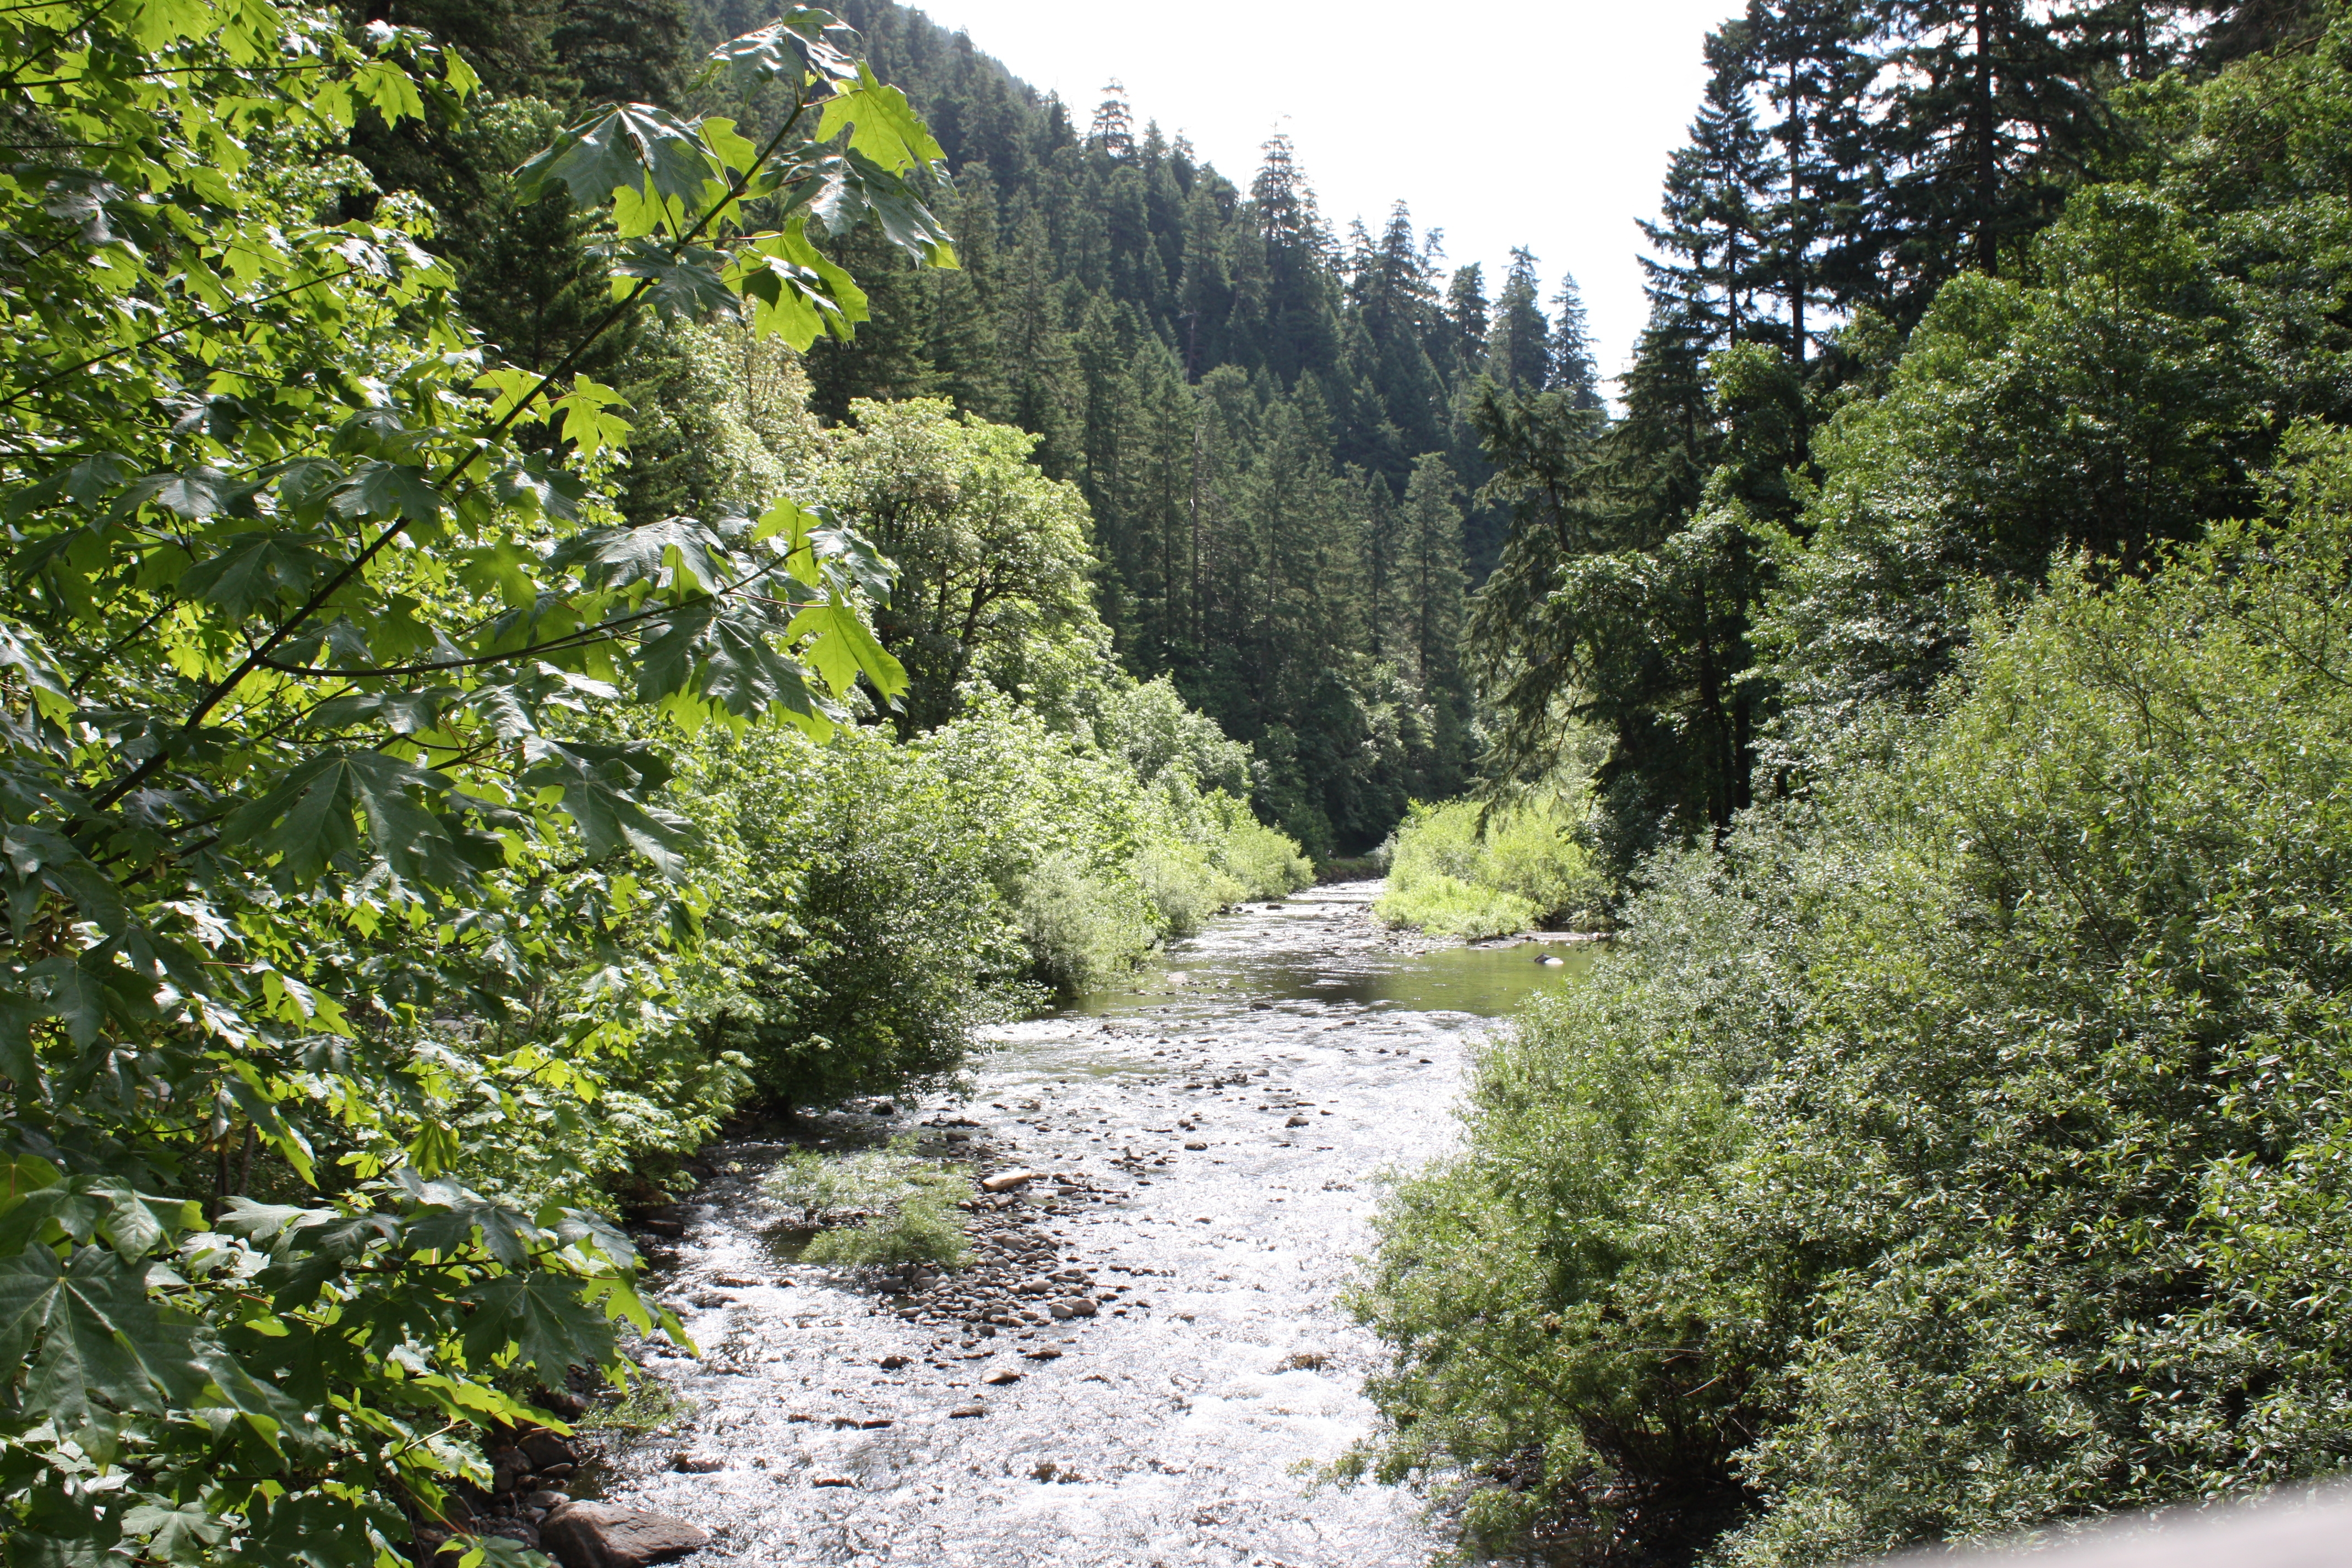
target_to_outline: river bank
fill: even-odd
[[[1372,1414],[1359,1391],[1378,1348],[1336,1310],[1386,1167],[1418,1164],[1452,1138],[1451,1106],[1467,1053],[1493,1019],[1532,987],[1569,983],[1570,968],[1519,951],[1438,946],[1382,931],[1368,913],[1377,885],[1358,882],[1228,914],[1119,992],[994,1033],[971,1097],[832,1117],[787,1139],[748,1138],[708,1152],[717,1175],[663,1224],[664,1290],[704,1352],[647,1365],[692,1415],[610,1451],[598,1485],[607,1499],[692,1519],[717,1537],[697,1562],[1412,1565],[1433,1548],[1413,1497],[1382,1488],[1311,1491],[1308,1474],[1367,1431]],[[765,1167],[810,1141],[845,1149],[910,1130],[929,1154],[969,1161],[976,1176],[1020,1166],[1053,1178],[976,1201],[974,1268],[954,1274],[851,1275],[798,1265],[801,1235],[757,1187]]]

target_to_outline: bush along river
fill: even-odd
[[[1384,932],[1369,914],[1379,884],[1357,882],[1227,914],[1121,988],[1045,1017],[992,1031],[970,1098],[841,1112],[706,1151],[704,1188],[649,1219],[645,1238],[701,1356],[645,1356],[646,1370],[681,1413],[647,1434],[604,1440],[598,1458],[517,1511],[567,1561],[624,1561],[626,1509],[670,1515],[710,1537],[692,1563],[1001,1564],[1416,1564],[1435,1549],[1415,1496],[1376,1486],[1316,1489],[1312,1475],[1370,1427],[1360,1384],[1379,1351],[1335,1304],[1363,1249],[1382,1169],[1415,1165],[1447,1145],[1465,1057],[1482,1032],[1534,987],[1572,984],[1592,953],[1571,944],[1437,945]],[[799,1259],[801,1215],[763,1191],[761,1177],[795,1149],[852,1150],[910,1132],[922,1154],[969,1169],[971,1260],[963,1269],[822,1268]],[[590,1542],[580,1527],[602,1517],[613,1539]],[[556,1486],[604,1507],[561,1507]],[[664,1555],[655,1530],[632,1562]]]

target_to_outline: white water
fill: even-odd
[[[1279,1565],[1364,1568],[1423,1563],[1438,1545],[1413,1495],[1371,1485],[1316,1489],[1310,1474],[1372,1430],[1360,1384],[1380,1350],[1335,1304],[1366,1247],[1381,1170],[1418,1164],[1447,1145],[1465,1055],[1495,1016],[1532,987],[1571,983],[1585,959],[1545,968],[1535,947],[1419,951],[1381,934],[1366,912],[1378,884],[1353,884],[1223,917],[1127,991],[999,1032],[970,1100],[929,1101],[890,1121],[836,1116],[827,1129],[837,1141],[960,1115],[994,1152],[981,1170],[1022,1165],[1083,1175],[1093,1194],[1021,1205],[1024,1226],[1059,1248],[1054,1266],[1088,1268],[1107,1305],[1096,1320],[981,1334],[961,1322],[907,1322],[881,1309],[870,1285],[793,1264],[773,1240],[777,1214],[751,1184],[785,1143],[743,1143],[714,1152],[730,1172],[705,1192],[664,1293],[684,1311],[705,1356],[651,1364],[698,1408],[688,1423],[614,1454],[604,1495],[687,1516],[719,1537],[696,1563],[803,1563]],[[681,1451],[717,1469],[686,1474],[669,1467]],[[1020,1380],[993,1387],[980,1379],[1002,1365]]]

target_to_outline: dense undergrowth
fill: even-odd
[[[1343,1470],[1423,1480],[1458,1526],[1465,1555],[1780,1567],[2070,1529],[2118,1510],[2250,1495],[2341,1471],[2352,1451],[2346,1094],[2352,1079],[2352,938],[2340,891],[2352,860],[2352,416],[2342,378],[2352,132],[2352,21],[2328,6],[2224,68],[2198,55],[2105,92],[2105,178],[2047,193],[2046,218],[1985,242],[1999,260],[1856,317],[1803,373],[1770,343],[1669,362],[1670,326],[1700,342],[1738,307],[1701,254],[1654,325],[1623,422],[1544,447],[1540,406],[1494,409],[1523,524],[1483,615],[1513,766],[1543,761],[1548,736],[1599,723],[1610,736],[1585,836],[1612,876],[1621,940],[1583,986],[1536,1001],[1476,1064],[1461,1151],[1394,1187],[1356,1310],[1391,1351],[1370,1387],[1384,1426]],[[1500,902],[1462,805],[1417,815],[1397,845],[1422,856],[1418,897],[1491,913]],[[1662,446],[1675,363],[1711,376],[1694,446]],[[1727,64],[1717,109],[1748,89]]]
[[[1357,1306],[1398,1349],[1374,1392],[1399,1424],[1378,1465],[1471,1475],[1468,1538],[1498,1547],[1528,1531],[1595,1550],[1622,1534],[1669,1553],[1733,1525],[1717,1554],[1741,1564],[1838,1561],[1923,1540],[1981,1537],[2101,1510],[2255,1488],[2340,1466],[2349,1363],[2338,1321],[2351,1246],[2340,1173],[2352,1037],[2352,933],[2332,891],[2352,866],[2352,586],[2345,582],[2352,442],[2331,435],[2296,467],[2292,507],[2278,524],[2224,531],[2147,582],[2095,586],[2079,574],[1978,643],[1937,712],[1872,736],[1812,799],[1752,814],[1723,848],[1667,856],[1627,909],[1618,952],[1585,987],[1539,1001],[1478,1067],[1466,1152],[1403,1184],[1382,1215],[1380,1267]]]
[[[1385,889],[1374,907],[1377,917],[1389,924],[1475,941],[1560,923],[1598,921],[1609,887],[1576,836],[1583,816],[1554,796],[1486,810],[1474,800],[1412,805],[1388,848]]]

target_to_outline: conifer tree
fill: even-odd
[[[1523,247],[1511,251],[1511,268],[1495,304],[1486,337],[1483,371],[1500,387],[1539,391],[1550,381],[1549,329],[1538,303],[1538,283],[1534,255]]]
[[[1549,353],[1550,378],[1547,389],[1565,394],[1574,408],[1590,412],[1600,411],[1604,405],[1599,389],[1599,374],[1591,350],[1587,313],[1574,277],[1565,274],[1553,301],[1553,331]]]
[[[1677,260],[1643,259],[1652,289],[1679,300],[1681,310],[1727,343],[1737,343],[1750,329],[1764,245],[1760,212],[1771,183],[1767,137],[1756,122],[1751,97],[1750,27],[1737,19],[1707,36],[1704,47],[1709,70],[1706,95],[1685,145],[1674,153],[1663,189],[1660,219],[1641,224],[1648,239]]]
[[[1863,131],[1863,97],[1874,66],[1855,46],[1864,29],[1859,0],[1750,0],[1744,32],[1748,68],[1776,119],[1765,129],[1778,164],[1768,176],[1758,276],[1780,300],[1780,338],[1800,367],[1809,360],[1820,314],[1811,308],[1833,292],[1823,278],[1830,262],[1827,246],[1834,216],[1851,203]]]
[[[1415,677],[1424,692],[1445,692],[1459,679],[1458,653],[1464,621],[1465,578],[1461,563],[1462,516],[1458,481],[1443,454],[1432,452],[1416,458],[1403,501],[1400,600],[1405,639]]]
[[[1887,172],[1864,218],[1890,281],[1887,306],[1906,327],[1924,311],[1937,287],[1959,266],[1997,275],[2026,237],[2048,223],[2106,132],[2105,115],[2091,85],[2118,53],[2116,41],[2062,26],[2063,16],[2018,0],[1906,0],[1885,13],[1885,85],[1874,110],[1870,156]]]
[[[1126,89],[1121,82],[1115,79],[1103,87],[1103,97],[1096,111],[1087,139],[1089,145],[1113,160],[1132,157],[1136,151],[1132,114]]]
[[[1465,383],[1473,375],[1483,354],[1489,330],[1489,306],[1485,289],[1482,265],[1474,262],[1455,270],[1449,280],[1441,322],[1434,330],[1440,342],[1439,359],[1456,385]]]

